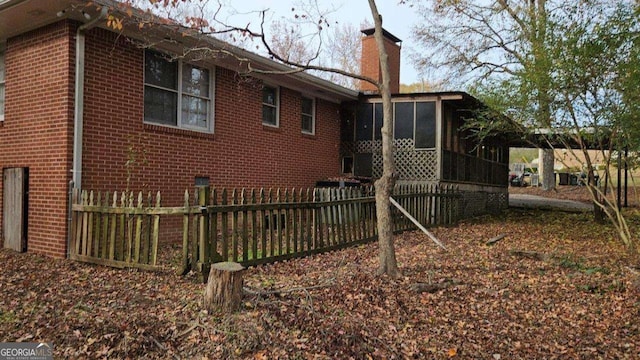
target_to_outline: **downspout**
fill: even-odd
[[[108,6],[103,6],[99,15],[93,20],[78,27],[76,35],[75,70],[74,114],[74,128],[73,151],[73,157],[72,180],[75,188],[81,188],[82,172],[82,151],[83,133],[84,89],[85,51],[85,31],[95,26],[97,22],[103,19],[107,14],[109,10]]]
[[[83,113],[84,108],[83,104],[84,94],[84,66],[85,38],[84,31],[91,28],[107,15],[109,9],[107,6],[103,6],[99,15],[94,19],[78,27],[76,34],[75,69],[74,104],[74,128],[73,149],[72,180],[69,185],[68,210],[68,225],[66,251],[68,259],[71,251],[70,247],[72,232],[71,226],[72,222],[72,188],[81,188],[82,172]]]

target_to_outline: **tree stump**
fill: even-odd
[[[220,310],[224,312],[229,313],[236,311],[241,304],[243,288],[243,273],[244,267],[238,263],[230,262],[221,262],[210,265],[211,266],[204,294],[204,309],[210,311]]]

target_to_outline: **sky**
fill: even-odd
[[[419,49],[411,35],[411,29],[419,20],[419,16],[415,14],[417,10],[406,5],[399,5],[397,0],[377,0],[377,7],[383,19],[383,28],[402,40],[401,83],[408,84],[420,81],[420,76],[408,56]],[[349,23],[359,28],[361,23],[366,20],[372,24],[371,12],[367,0],[317,0],[317,5],[325,9],[337,9],[327,16],[332,22]],[[291,8],[300,8],[310,3],[315,4],[316,0],[225,0],[239,12],[247,12],[265,9],[269,9],[273,20],[282,17],[289,20],[292,15]]]

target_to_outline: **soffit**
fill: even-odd
[[[62,11],[69,9],[72,2],[69,0],[9,0],[0,2],[0,41],[4,42],[6,39],[60,20],[57,14]]]

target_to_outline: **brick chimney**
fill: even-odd
[[[379,81],[382,80],[381,68],[379,58],[378,50],[374,36],[375,29],[371,28],[362,30],[363,35],[362,40],[361,71],[362,75],[370,77]],[[384,29],[383,30],[385,48],[387,52],[390,74],[390,89],[392,94],[396,94],[400,92],[400,60],[401,40]],[[377,93],[378,91],[375,86],[365,81],[361,81],[360,86],[360,90],[364,93]]]

